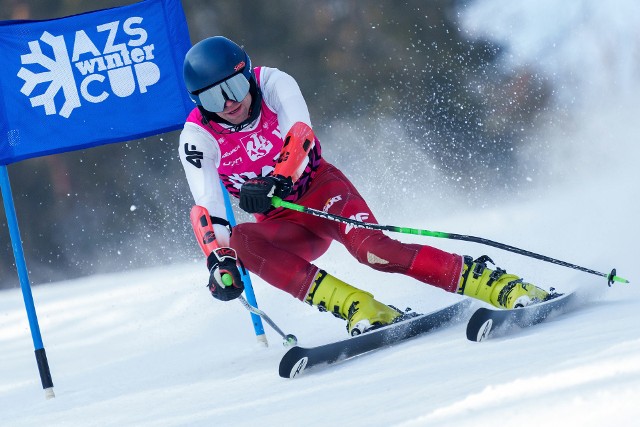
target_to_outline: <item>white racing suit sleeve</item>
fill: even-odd
[[[186,122],[180,135],[179,154],[195,204],[206,208],[211,216],[227,220],[226,210],[218,173],[218,167],[220,160],[220,151],[217,141],[206,131],[194,123]],[[219,246],[224,247],[229,246],[229,231],[225,226],[218,224],[213,224],[214,232]]]

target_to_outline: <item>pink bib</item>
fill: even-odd
[[[228,129],[215,122],[210,121],[204,126],[201,113],[197,107],[188,116],[187,121],[198,125],[210,133],[219,145],[221,157],[218,173],[229,193],[237,197],[241,186],[247,179],[268,175],[273,171],[283,145],[283,136],[279,130],[277,115],[262,101],[259,122],[254,130],[228,133]],[[314,148],[309,153],[309,160],[303,173],[294,186],[292,194],[286,200],[296,201],[307,189],[321,161],[321,150],[319,142],[316,137]],[[255,72],[260,85],[260,68],[256,67]]]

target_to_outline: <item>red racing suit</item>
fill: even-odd
[[[262,215],[256,215],[256,221],[236,225],[230,237],[225,227],[214,221],[213,227],[216,246],[229,246],[235,249],[244,266],[270,284],[301,300],[305,299],[318,269],[312,262],[326,252],[333,240],[339,242],[360,262],[380,271],[404,274],[426,283],[454,293],[457,289],[462,269],[462,257],[429,246],[402,243],[385,235],[381,231],[365,229],[290,210],[279,208]],[[180,138],[180,156],[196,205],[204,207],[215,218],[227,219],[222,194],[218,181],[220,178],[230,194],[237,197],[242,182],[259,175],[265,176],[274,170],[283,145],[282,138],[297,121],[311,126],[307,107],[297,84],[292,77],[277,69],[260,67],[255,72],[263,96],[261,113],[258,119],[249,127],[237,132],[229,132],[229,128],[222,124],[203,121],[199,110],[195,108],[188,118]],[[371,223],[377,223],[371,210],[353,185],[342,172],[321,158],[320,142],[316,138],[304,162],[300,167],[294,190],[287,199],[311,208]],[[208,249],[200,243],[207,257]]]

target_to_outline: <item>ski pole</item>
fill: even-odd
[[[297,338],[292,334],[285,334],[270,318],[265,312],[255,307],[248,303],[246,299],[241,295],[237,298],[247,310],[259,316],[265,320],[283,339],[283,345],[286,347],[294,346],[297,345]]]
[[[273,207],[281,207],[339,222],[349,224],[355,227],[370,229],[417,235],[473,242],[483,244],[558,265],[574,269],[595,275],[607,278],[609,286],[614,282],[629,283],[628,280],[616,275],[617,273],[615,268],[608,274],[542,255],[512,246],[480,237],[435,231],[426,230],[388,225],[374,224],[368,223],[318,210],[282,200],[275,196],[271,198]]]

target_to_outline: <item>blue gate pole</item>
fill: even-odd
[[[9,177],[6,165],[0,165],[0,184],[4,205],[5,212],[17,270],[27,314],[33,342],[35,350],[35,355],[43,389],[47,399],[55,397],[51,375],[45,351],[42,340],[28,276],[20,234],[10,184]]]
[[[254,307],[258,308],[257,302],[249,273],[249,271],[241,271],[242,278],[245,288],[245,293],[247,301]],[[250,313],[256,335],[258,342],[262,343],[266,346],[268,346],[268,342],[260,316],[253,313]],[[228,193],[222,182],[220,182],[224,198],[227,217],[231,227],[236,225],[235,217],[233,211]]]

